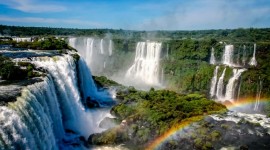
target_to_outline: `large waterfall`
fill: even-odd
[[[236,53],[233,45],[225,45],[225,48],[223,54],[222,60],[222,64],[217,65],[212,78],[209,92],[209,96],[214,99],[222,102],[227,101],[229,101],[233,103],[237,100],[239,99],[241,90],[241,81],[240,81],[242,73],[249,69],[247,68],[246,64],[247,58],[249,54],[247,54],[246,47],[244,44],[242,47],[242,51],[241,49],[237,51],[237,55],[235,56],[234,56]],[[254,111],[258,111],[259,102],[261,90],[261,81],[257,85],[256,103],[254,107]],[[256,44],[254,44],[254,47],[253,54],[250,60],[249,65],[250,66],[256,66],[257,62],[255,58],[256,50]],[[229,79],[224,82],[224,78],[226,73],[226,67],[229,69],[232,69],[232,74],[231,74]],[[214,51],[212,47],[210,61],[209,63],[215,65],[214,60]],[[226,66],[220,76],[218,70],[218,69],[222,65]],[[242,54],[240,55],[241,50]]]
[[[72,37],[74,38],[69,38],[68,41],[69,45],[78,50],[78,51],[85,60],[88,66],[94,74],[101,74],[106,66],[106,62],[108,64],[110,60],[110,56],[114,55],[113,54],[113,44],[112,40],[108,39],[100,39],[88,37],[76,37],[78,38]]]
[[[56,92],[52,78],[48,77],[41,83],[37,83],[33,85],[29,86],[22,91],[22,96],[17,98],[17,102],[11,103],[7,106],[0,107],[0,122],[1,126],[0,131],[0,147],[4,149],[57,149],[57,143],[62,141],[61,140],[64,136],[64,128],[62,122],[62,115]]]
[[[98,124],[105,116],[110,116],[109,109],[88,109],[82,104],[79,88],[76,67],[76,63],[70,55],[66,55],[62,56],[56,56],[52,58],[48,57],[34,57],[32,62],[39,68],[45,69],[48,73],[47,77],[44,77],[44,81],[27,86],[22,92],[22,96],[17,98],[17,102],[10,103],[6,106],[0,106],[0,122],[1,126],[0,131],[0,147],[6,149],[42,149],[46,150],[51,149],[71,149],[70,145],[64,143],[75,138],[65,131],[73,131],[77,136],[77,141],[81,135],[87,138],[90,134],[103,131],[104,129],[99,128]],[[90,71],[84,71],[88,70],[83,60],[78,61],[80,75],[85,85],[80,85],[82,89],[84,97],[93,96],[98,100],[102,99],[96,91],[97,91],[91,77]]]
[[[141,81],[147,84],[152,85],[157,85],[160,83],[159,78],[159,73],[160,75],[159,69],[159,65],[161,50],[161,46],[162,44],[158,42],[152,42],[148,41],[146,42],[141,42],[137,43],[136,50],[135,59],[133,64],[128,70],[126,73],[126,78],[131,79],[135,82],[139,82]]]

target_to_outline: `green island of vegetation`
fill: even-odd
[[[157,91],[152,88],[148,91],[139,91],[132,87],[125,90],[121,90],[117,92],[117,98],[120,102],[111,109],[111,113],[117,117],[113,122],[120,122],[122,121],[121,125],[101,133],[94,134],[89,137],[88,142],[95,145],[112,144],[117,144],[124,143],[128,145],[141,145],[140,148],[143,148],[147,143],[165,132],[169,129],[180,124],[183,121],[190,118],[194,118],[198,121],[202,119],[204,115],[207,115],[215,113],[223,113],[227,111],[226,107],[223,105],[207,99],[203,95],[195,94],[178,94],[175,92],[167,90],[157,90]]]

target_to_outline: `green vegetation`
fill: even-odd
[[[226,111],[226,107],[213,101],[207,99],[203,96],[198,94],[181,95],[171,91],[165,90],[160,90],[156,91],[152,88],[149,92],[143,91],[138,91],[132,87],[125,90],[117,92],[117,97],[119,100],[119,104],[118,104],[112,108],[111,113],[115,115],[120,121],[125,119],[125,123],[119,127],[107,131],[103,133],[90,136],[89,141],[92,144],[105,144],[102,136],[108,137],[107,134],[112,135],[118,134],[120,138],[112,138],[107,141],[112,141],[112,143],[117,144],[119,140],[124,141],[131,140],[136,143],[144,144],[153,138],[161,135],[169,129],[179,125],[183,121],[192,117],[199,118],[196,120],[200,120],[203,115],[215,113],[221,113]],[[126,134],[130,135],[128,139]],[[201,131],[201,133],[207,133],[202,131]]]
[[[93,79],[97,85],[98,87],[102,87],[107,88],[111,86],[119,86],[121,85],[116,82],[112,80],[110,80],[104,76],[93,76],[92,75]]]
[[[0,25],[0,34],[4,35],[19,36],[46,36],[51,35],[56,36],[54,35],[71,36],[69,35],[78,36],[91,36],[104,37],[107,35],[111,36],[111,38],[116,39],[131,39],[142,40],[146,39],[153,40],[158,40],[181,39],[189,38],[196,39],[209,39],[211,38],[228,42],[228,43],[236,40],[239,42],[245,42],[250,41],[248,42],[263,41],[270,41],[270,29],[268,28],[263,29],[249,28],[245,29],[241,28],[237,29],[210,30],[205,30],[183,31],[138,31],[126,30],[118,29],[120,30],[108,29],[83,29],[61,28],[35,27],[24,27],[12,26]]]
[[[0,40],[0,44],[6,44],[11,45],[16,48],[25,48],[37,50],[56,50],[73,49],[63,40],[61,40],[51,36],[49,37],[45,37],[47,38],[41,39],[35,38],[33,42],[29,42],[25,41],[18,42],[14,41],[11,39],[7,41],[4,41]]]
[[[18,63],[18,66],[16,66],[14,62],[11,61],[11,59],[0,55],[0,75],[2,79],[7,80],[19,80],[27,78],[29,78],[34,77],[39,75],[32,70],[34,70],[34,66],[32,64],[28,63],[22,63],[24,62]],[[23,67],[25,67],[25,69],[21,69],[20,66]]]

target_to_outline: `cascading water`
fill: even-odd
[[[92,73],[95,74],[99,75],[102,74],[105,69],[104,66],[105,63],[110,64],[110,57],[113,53],[113,44],[112,40],[106,39],[100,39],[92,38],[88,37],[88,38],[79,37],[77,38],[70,38],[68,39],[69,45],[73,47],[78,50],[78,51],[85,60],[89,68],[91,68]]]
[[[257,66],[257,63],[255,55],[256,55],[256,44],[254,44],[254,47],[253,56],[250,61],[249,64],[249,65],[253,66]]]
[[[260,100],[262,88],[262,81],[259,76],[259,82],[257,86],[256,101],[255,99],[256,103],[255,101],[254,111],[258,111],[259,110]]]
[[[214,73],[214,75],[211,81],[210,93],[210,97],[214,97],[216,93],[217,81],[217,77],[219,66],[216,66]]]
[[[243,72],[247,70],[245,69],[233,69],[233,76],[230,78],[228,83],[226,87],[226,92],[224,100],[226,100],[233,101],[235,97],[236,86],[235,83],[236,85],[235,81],[237,81]]]
[[[232,45],[226,45],[225,48],[223,56],[223,64],[230,66],[231,66],[235,65],[233,63],[233,54],[234,46]]]
[[[141,42],[137,43],[135,59],[133,64],[128,70],[126,73],[126,78],[134,80],[144,81],[143,82],[149,85],[158,85],[159,83],[159,64],[161,49],[161,45],[163,44],[156,42],[152,42],[146,41],[148,42]]]
[[[101,39],[100,44],[100,54],[104,54],[103,41],[103,39]]]
[[[86,50],[85,54],[86,52],[85,59],[86,60],[88,65],[91,66],[93,59],[93,52],[94,54],[93,50],[94,44],[94,39],[90,38],[87,38],[86,41]]]
[[[216,64],[216,61],[214,53],[214,48],[212,47],[211,51],[210,64]]]
[[[27,86],[22,92],[22,96],[18,97],[16,101],[5,106],[0,106],[0,122],[1,126],[0,131],[0,148],[9,149],[42,149],[46,150],[53,149],[70,149],[73,147],[64,141],[73,141],[72,139],[79,141],[79,136],[82,135],[87,139],[90,134],[102,131],[106,129],[99,128],[99,122],[106,117],[112,117],[109,113],[109,108],[104,109],[86,109],[81,101],[80,92],[78,88],[76,68],[76,64],[72,57],[68,55],[56,56],[52,58],[48,57],[41,57],[31,58],[33,59],[32,63],[37,67],[47,70],[48,74],[45,78],[43,82],[38,82],[32,85]],[[91,74],[83,60],[79,60],[78,65],[79,76],[81,83],[79,83],[84,97],[90,97],[101,103],[103,102],[103,98],[109,99],[108,95],[102,95],[103,93],[98,93],[91,77]],[[64,131],[67,130],[75,132],[72,136]]]
[[[97,120],[101,120],[92,114],[97,112],[86,110],[81,101],[80,93],[78,87],[76,69],[76,65],[71,56],[65,55],[64,57],[44,58],[37,58],[37,61],[34,61],[34,64],[39,67],[46,69],[52,77],[55,83],[57,88],[57,92],[59,93],[61,106],[62,111],[64,111],[63,115],[65,126],[65,128],[74,130],[79,133],[85,137],[87,137],[92,133],[101,131],[96,124]],[[79,63],[79,70],[80,70],[79,74],[81,82],[80,84],[84,97],[92,96],[92,97],[97,99],[96,88],[91,78],[91,74],[85,64],[81,59],[78,63]]]
[[[113,53],[113,45],[112,40],[109,40],[109,45],[108,52],[109,50],[109,55],[110,57]]]
[[[4,106],[0,106],[0,122],[1,126],[0,131],[0,147],[6,149],[58,149],[57,143],[61,142],[61,140],[64,136],[64,128],[62,122],[62,118],[57,96],[54,85],[51,78],[46,78],[43,82],[39,83],[29,86],[22,91],[22,96],[17,98],[17,101],[13,103],[9,103],[8,107]]]
[[[75,48],[76,42],[76,38],[69,38],[68,41],[69,45],[74,48]]]
[[[226,70],[226,66],[223,71],[221,76],[220,77],[218,81],[216,93],[216,96],[218,100],[222,100],[224,98],[223,91],[224,87],[224,83],[223,83]]]

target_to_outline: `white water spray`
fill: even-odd
[[[159,83],[159,64],[161,49],[161,45],[163,44],[156,42],[152,42],[146,41],[148,42],[141,42],[137,43],[135,59],[133,64],[128,70],[126,74],[126,78],[134,80],[136,83],[136,80],[142,81],[147,84],[152,85],[158,85]]]
[[[212,47],[211,51],[210,64],[216,64],[216,61],[214,53],[214,48]]]
[[[231,66],[235,65],[233,63],[233,56],[234,46],[232,45],[226,45],[225,48],[223,56],[223,64],[230,66]]]
[[[217,87],[216,96],[218,100],[222,100],[224,98],[223,94],[224,84],[223,82],[226,70],[226,66],[223,71],[221,76],[220,77],[218,81]]]
[[[109,52],[109,56],[111,56],[113,52],[113,45],[112,40],[109,40],[109,46],[108,50]]]
[[[100,53],[103,54],[104,54],[103,41],[103,39],[101,39],[100,44]]]
[[[235,81],[236,82],[244,71],[246,71],[246,69],[233,69],[233,76],[230,78],[228,83],[226,87],[226,91],[225,98],[223,99],[233,102],[233,101],[235,97],[236,85]]]
[[[211,98],[215,96],[216,92],[217,82],[217,76],[219,68],[219,66],[216,66],[214,73],[214,75],[211,81],[210,94]]]
[[[253,66],[257,66],[257,63],[255,55],[256,55],[256,44],[254,44],[254,47],[253,56],[250,61],[249,64],[249,65]]]
[[[258,111],[259,109],[261,95],[262,87],[262,81],[259,76],[259,82],[257,86],[256,100],[254,108],[254,111]]]

